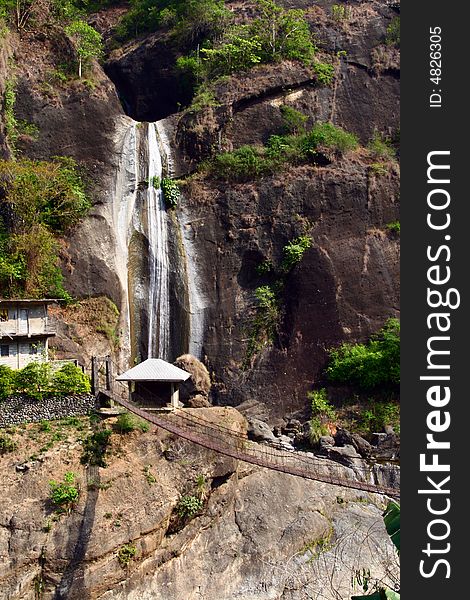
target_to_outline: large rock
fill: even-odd
[[[186,402],[193,396],[200,396],[207,400],[208,398],[211,387],[211,382],[210,375],[205,365],[195,357],[189,354],[185,354],[177,358],[174,365],[186,371],[191,374],[190,379],[180,384],[180,395],[181,401]]]

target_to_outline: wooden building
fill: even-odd
[[[187,372],[161,359],[150,358],[144,361],[116,378],[117,381],[128,381],[130,388],[130,398],[139,404],[148,408],[160,408],[167,407],[176,408],[183,405],[179,402],[179,384],[192,376]]]
[[[55,335],[55,330],[50,324],[48,314],[48,306],[55,301],[46,299],[37,300],[19,299],[0,299],[0,364],[6,365],[14,369],[20,369],[33,360],[47,360],[48,344],[49,338]]]

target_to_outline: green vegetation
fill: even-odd
[[[118,550],[117,557],[120,565],[123,568],[127,567],[131,561],[136,556],[137,550],[136,546],[130,543],[124,545]]]
[[[312,240],[310,236],[304,235],[295,239],[284,246],[283,253],[282,270],[287,273],[296,265],[301,261],[305,253],[312,245]]]
[[[15,389],[14,383],[15,371],[5,365],[0,365],[0,401],[4,399],[13,394],[13,390]]]
[[[332,17],[335,21],[340,22],[344,22],[350,19],[350,8],[347,6],[338,4],[334,4],[331,8]]]
[[[203,501],[199,497],[192,495],[184,495],[179,501],[176,507],[176,511],[179,517],[183,519],[191,519],[201,510],[203,505]]]
[[[377,159],[390,160],[394,159],[396,155],[395,149],[393,147],[391,138],[385,138],[376,131],[373,136],[372,140],[368,143],[368,148],[373,157]]]
[[[302,259],[306,250],[312,246],[312,241],[310,237],[304,234],[287,243],[283,249],[283,260],[277,269],[270,261],[264,261],[255,268],[259,276],[270,275],[276,278],[274,282],[257,287],[254,293],[256,304],[255,315],[251,321],[250,325],[247,349],[242,368],[247,368],[252,358],[265,347],[274,341],[277,333],[282,313],[282,296],[285,285],[285,279],[289,273]]]
[[[17,445],[15,441],[11,439],[11,437],[5,434],[1,433],[0,436],[0,456],[4,456],[2,455],[13,452],[17,449]]]
[[[161,186],[165,203],[168,208],[176,208],[180,199],[180,191],[179,186],[177,182],[169,178],[163,178],[161,182]]]
[[[299,135],[305,132],[308,119],[308,116],[301,112],[288,105],[282,105],[280,108],[286,131],[286,133],[291,134]]]
[[[250,331],[244,366],[247,367],[251,358],[267,345],[271,344],[274,340],[277,332],[281,311],[279,296],[280,288],[279,284],[259,286],[255,291],[256,305],[256,313],[250,324]]]
[[[88,436],[83,442],[83,452],[80,460],[82,464],[97,466],[105,468],[107,465],[105,458],[110,441],[110,437],[113,432],[109,429],[103,429]]]
[[[0,401],[11,395],[22,393],[39,401],[46,396],[90,393],[90,381],[80,368],[71,363],[66,363],[59,369],[54,371],[50,363],[44,360],[37,360],[30,363],[20,370],[14,370],[4,365],[0,366]]]
[[[125,413],[120,414],[115,425],[117,431],[122,434],[130,433],[130,432],[138,430],[144,433],[149,430],[149,426],[148,422],[143,419],[128,412],[123,412]]]
[[[100,58],[102,52],[102,38],[100,33],[84,21],[80,20],[73,20],[64,30],[71,40],[78,57],[78,75],[81,79],[83,66],[88,67],[92,59]]]
[[[388,26],[386,32],[386,44],[398,48],[400,47],[400,17],[396,15]]]
[[[329,432],[326,426],[326,422],[335,420],[337,416],[336,412],[330,403],[327,397],[327,390],[323,388],[322,389],[308,392],[307,397],[311,402],[311,406],[312,416],[310,422],[310,427],[309,438],[312,445],[316,445],[318,442],[321,436],[329,434]]]
[[[151,465],[145,465],[144,469],[143,467],[143,472],[147,481],[148,484],[151,485],[155,484],[157,480],[155,476],[151,471]]]
[[[399,235],[400,233],[400,221],[395,221],[391,222],[386,225],[387,230],[388,230]]]
[[[400,381],[400,324],[398,320],[393,318],[388,320],[378,334],[374,335],[367,344],[350,344],[346,343],[335,349],[330,350],[330,360],[326,372],[330,381],[347,384],[353,384],[363,389],[370,389],[378,386],[389,385],[398,385]]]
[[[81,369],[72,363],[67,363],[52,375],[52,386],[55,392],[61,394],[67,394],[72,393],[77,394],[90,393],[91,387],[89,379]]]
[[[319,153],[329,151],[338,155],[342,155],[356,148],[358,144],[356,136],[330,123],[316,123],[310,131],[287,135],[274,135],[270,137],[266,146],[244,146],[231,152],[222,153],[215,157],[208,166],[209,172],[214,177],[228,181],[242,182],[276,172],[286,163],[300,164],[307,162],[315,163]],[[286,128],[295,128],[301,132],[302,122],[297,114],[302,115],[296,111],[283,109],[283,114],[287,115],[286,122]]]
[[[316,49],[303,10],[287,9],[273,0],[254,0],[254,10],[251,20],[241,24],[233,12],[226,7],[224,0],[132,0],[130,9],[122,19],[117,31],[118,39],[124,40],[146,32],[164,29],[168,31],[170,40],[184,53],[177,61],[177,66],[181,70],[183,83],[193,94],[194,100],[189,110],[193,111],[215,104],[211,89],[214,83],[221,78],[250,69],[260,64],[275,63],[284,60],[294,60],[312,66]]]
[[[86,195],[83,182],[78,172],[77,165],[71,157],[54,157],[53,161],[35,161],[27,159],[16,160],[0,160],[0,192],[2,196],[0,207],[0,285],[5,296],[30,297],[55,297],[70,299],[63,286],[63,278],[59,263],[60,240],[59,236],[74,228],[87,213],[91,205]]]
[[[59,511],[65,511],[69,512],[73,506],[78,501],[79,491],[75,484],[75,473],[71,472],[67,472],[64,476],[63,482],[49,481],[50,489],[50,499]]]
[[[313,64],[313,68],[317,76],[317,79],[320,84],[324,86],[329,86],[333,81],[334,76],[335,72],[335,69],[333,65],[328,63],[317,62]]]
[[[362,409],[359,419],[354,424],[354,430],[363,435],[370,436],[372,433],[384,431],[386,426],[391,426],[398,435],[400,432],[400,406],[397,402],[389,401],[378,401],[370,398],[368,407]]]

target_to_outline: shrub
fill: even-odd
[[[102,430],[92,434],[83,441],[83,452],[80,460],[82,464],[86,464],[94,466],[104,467],[108,466],[105,460],[107,450],[112,432],[112,431],[108,429]]]
[[[350,11],[349,7],[342,5],[334,4],[331,9],[333,19],[338,22],[342,22],[348,20],[350,16]]]
[[[373,136],[372,140],[368,143],[368,148],[371,154],[377,159],[385,159],[389,160],[395,158],[396,153],[393,147],[389,138],[384,138],[376,131]]]
[[[176,512],[180,518],[191,518],[195,516],[201,509],[203,505],[203,501],[196,496],[192,495],[184,495],[179,501],[176,507]]]
[[[272,172],[273,168],[272,161],[266,160],[263,154],[263,149],[252,146],[244,146],[232,152],[224,153],[217,156],[213,161],[211,166],[211,170],[214,175],[225,180],[244,181]]]
[[[345,131],[341,128],[328,123],[317,123],[307,135],[302,139],[302,146],[303,152],[306,157],[314,157],[320,147],[334,150],[340,154],[344,154],[349,151],[355,149],[358,145],[357,137],[353,134]]]
[[[361,433],[369,435],[376,432],[383,432],[386,426],[391,426],[398,435],[400,432],[400,404],[393,402],[378,402],[370,399],[368,408],[364,409],[357,424],[357,428]]]
[[[312,445],[318,444],[320,437],[329,433],[327,428],[324,423],[325,419],[332,421],[332,420],[336,419],[336,413],[334,409],[328,401],[326,389],[322,388],[322,389],[313,391],[307,393],[307,397],[311,402],[312,417],[310,421],[309,438]]]
[[[11,437],[5,434],[0,434],[0,455],[2,455],[13,452],[17,449],[17,444],[11,438]]]
[[[308,236],[304,235],[297,238],[287,244],[283,249],[283,256],[282,268],[284,272],[288,272],[297,264],[302,260],[304,254],[312,245],[312,239]]]
[[[75,479],[76,475],[72,472],[67,472],[64,476],[64,480],[60,483],[53,481],[49,481],[50,489],[50,498],[53,504],[58,508],[64,510],[70,510],[73,505],[77,502],[79,495],[79,491],[75,484]]]
[[[386,30],[386,44],[391,46],[400,47],[400,17],[396,15],[388,26]]]
[[[393,221],[395,222],[388,223],[386,226],[386,228],[390,231],[399,235],[400,233],[400,221]]]
[[[15,373],[12,369],[5,365],[0,365],[0,400],[3,400],[12,394],[14,390],[14,381]]]
[[[389,319],[379,333],[372,337],[368,344],[344,344],[338,348],[329,351],[330,359],[326,372],[330,381],[357,385],[361,388],[368,389],[381,385],[397,385],[400,381],[400,322],[396,319]]]
[[[317,81],[322,85],[327,86],[331,85],[334,77],[335,71],[334,66],[330,64],[326,63],[317,62],[312,66],[315,72],[317,77]]]
[[[15,377],[15,386],[17,390],[37,400],[42,400],[47,393],[51,391],[50,383],[51,381],[51,365],[45,361],[36,361],[31,362],[22,369],[16,372]]]
[[[215,48],[205,48],[201,49],[201,55],[206,76],[210,79],[232,74],[232,73],[249,69],[262,61],[261,55],[262,47],[261,41],[257,37],[249,38],[234,34],[228,37],[227,41],[221,45]]]
[[[256,307],[256,314],[252,321],[244,367],[248,367],[248,361],[267,344],[273,341],[278,325],[280,317],[280,304],[279,295],[283,285],[277,282],[275,284],[262,286],[255,289]]]
[[[266,260],[256,266],[256,272],[260,275],[265,275],[270,273],[273,272],[274,268],[273,264],[270,260]]]
[[[167,178],[163,178],[161,182],[161,186],[164,199],[165,203],[168,208],[175,208],[178,204],[180,197],[180,190],[178,184],[174,180]]]
[[[311,445],[316,446],[323,435],[328,435],[329,431],[325,425],[322,422],[320,417],[312,417],[310,421],[309,428],[309,440]]]
[[[133,544],[125,544],[119,549],[117,554],[118,560],[120,564],[123,568],[127,567],[136,554],[137,550],[136,546]]]
[[[129,433],[133,431],[138,430],[142,432],[147,432],[149,429],[149,424],[144,420],[128,412],[123,412],[125,413],[120,414],[118,418],[115,426],[117,431],[122,434]]]
[[[311,408],[313,416],[323,416],[333,420],[336,418],[336,413],[334,409],[330,403],[327,396],[327,391],[324,387],[322,389],[309,392],[307,394],[308,399],[311,401]]]
[[[280,108],[285,128],[288,133],[299,134],[305,132],[308,116],[290,106],[286,105],[282,105]]]
[[[53,374],[52,385],[54,391],[63,394],[70,394],[89,393],[91,389],[89,378],[86,376],[80,368],[72,363],[68,363],[61,367],[58,371]]]

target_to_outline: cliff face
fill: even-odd
[[[71,424],[59,426],[62,439],[47,449],[37,450],[53,434],[33,425],[13,435],[21,449],[3,458],[0,483],[1,520],[0,525],[0,583],[4,600],[67,599],[121,599],[184,600],[199,598],[230,600],[238,598],[297,600],[319,593],[326,598],[349,597],[351,593],[351,574],[364,568],[370,569],[372,577],[384,577],[387,568],[396,575],[394,551],[383,525],[381,500],[358,492],[248,467],[166,435],[150,433],[113,434],[105,468],[83,467],[80,463],[81,445],[77,438],[88,434],[87,428],[78,433]],[[81,496],[72,511],[57,517],[49,497],[50,480],[61,481],[66,471],[75,473]],[[174,519],[181,496],[199,493],[203,490],[204,506],[193,519],[182,522]],[[243,418],[232,409],[198,410],[198,413],[241,431],[246,425]],[[125,547],[135,549],[127,563],[124,559]],[[341,558],[341,569],[332,568]],[[37,456],[26,460],[33,451]]]
[[[386,225],[398,218],[398,164],[392,161],[380,166],[362,150],[321,166],[285,166],[282,172],[241,184],[220,183],[205,175],[189,178],[177,215],[192,246],[189,279],[198,281],[203,327],[200,349],[215,376],[214,399],[223,404],[236,404],[248,399],[263,402],[273,418],[305,407],[305,391],[320,380],[327,349],[343,340],[364,339],[398,312],[398,238],[387,232]],[[65,86],[46,83],[59,57],[71,52],[64,41],[29,34],[19,41],[16,50],[18,90],[17,115],[39,126],[38,140],[25,140],[21,149],[27,156],[45,158],[58,154],[70,154],[86,167],[94,204],[91,214],[67,241],[63,263],[70,292],[77,297],[108,296],[119,307],[122,317],[120,330],[124,333],[121,360],[128,360],[130,343],[125,321],[127,313],[127,258],[120,250],[118,204],[125,194],[120,177],[123,142],[131,126],[117,97],[131,117],[139,120],[163,118],[189,99],[173,63],[178,53],[162,32],[130,44],[106,62],[103,70],[95,66],[94,89],[81,82]],[[170,116],[177,174],[187,175],[207,156],[249,143],[261,144],[283,129],[280,105],[288,105],[308,116],[308,125],[328,120],[356,134],[365,146],[375,131],[394,137],[399,127],[399,50],[386,42],[387,27],[397,13],[386,1],[348,2],[346,17],[333,17],[333,1],[305,2],[284,2],[285,6],[305,9],[319,49],[318,56],[335,64],[336,75],[332,85],[322,84],[313,70],[294,62],[260,66],[229,78],[217,86],[214,104],[194,113],[183,112]],[[282,317],[277,338],[273,346],[264,349],[243,369],[250,327],[254,311],[254,289],[263,282],[254,269],[263,259],[279,263],[284,245],[305,231],[311,233],[314,245],[289,275],[282,296]],[[133,336],[147,338],[145,308],[137,304]],[[130,250],[140,260],[137,270],[145,266],[145,239]],[[173,278],[180,288],[185,265],[173,265]],[[173,306],[180,303],[184,312],[185,294],[173,291]],[[248,11],[248,2],[229,3],[233,11]],[[60,347],[70,353],[81,349],[66,341]],[[187,335],[182,335],[180,352],[186,352]],[[106,11],[95,19],[99,25],[106,16]]]

